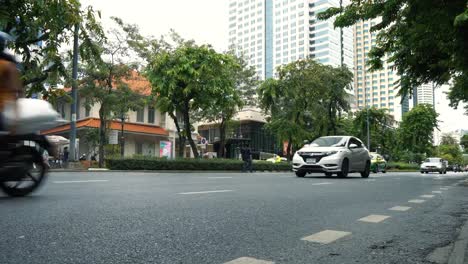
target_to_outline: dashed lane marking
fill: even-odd
[[[425,202],[427,200],[416,199],[411,200],[407,201],[410,203],[415,203],[420,204]]]
[[[390,218],[390,216],[382,215],[371,215],[358,219],[358,221],[372,223],[379,223],[389,218]]]
[[[310,184],[315,186],[320,185],[329,185],[334,183],[328,182],[321,182],[323,183],[318,183]]]
[[[432,193],[441,194],[443,192],[441,191],[432,191]]]
[[[302,238],[301,240],[315,243],[324,244],[328,244],[333,242],[337,240],[352,234],[351,232],[340,231],[332,230],[325,230],[318,233]]]
[[[254,258],[246,257],[242,257],[225,263],[226,264],[274,264],[274,262],[263,260],[256,259]]]
[[[448,190],[450,188],[442,188],[444,187],[440,188],[440,190]]]
[[[398,211],[409,211],[407,210],[411,209],[411,207],[403,206],[396,206],[391,208],[390,208],[387,210]]]
[[[367,179],[364,181],[369,182],[373,182],[377,180],[373,179]]]
[[[110,180],[73,180],[71,181],[54,181],[52,182],[58,184],[75,183],[90,183],[103,182],[107,182]]]
[[[233,192],[233,190],[214,190],[212,191],[206,191],[190,192],[183,192],[178,194],[180,194],[184,195],[201,194],[218,193]]]
[[[205,177],[203,178],[212,179],[230,179],[234,177]]]
[[[422,195],[419,197],[424,198],[432,198],[436,195]]]

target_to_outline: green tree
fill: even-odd
[[[451,164],[462,164],[463,162],[463,154],[459,146],[451,144],[446,144],[448,145],[442,145],[438,146],[437,151],[438,156],[439,156],[446,160]]]
[[[80,25],[80,49],[83,55],[88,58],[96,54],[96,46],[92,45],[91,35],[95,38],[102,38],[104,34],[95,12],[91,6],[81,10],[80,0],[53,0],[47,1],[25,0],[3,0],[0,6],[0,30],[11,34],[14,38],[9,47],[21,58],[20,67],[22,71],[23,84],[29,87],[28,94],[41,91],[44,96],[54,98],[59,89],[54,89],[57,83],[61,83],[63,78],[69,75],[64,64],[67,60],[66,56],[60,53],[72,40],[75,25]]]
[[[437,119],[438,115],[431,105],[421,104],[416,106],[410,111],[405,114],[399,128],[398,133],[399,142],[401,150],[411,151],[417,154],[423,154],[430,155],[433,148],[433,130],[438,128],[438,121]]]
[[[121,124],[120,150],[120,156],[124,158],[125,140],[125,133],[124,129],[125,123],[127,119],[127,113],[131,110],[136,111],[142,109],[146,103],[143,97],[142,92],[135,91],[131,89],[128,85],[119,85],[114,91],[116,99],[112,108],[114,116],[113,118],[119,120]]]
[[[282,142],[287,141],[287,156],[290,161],[292,146],[301,144],[303,140],[312,138],[314,135],[310,128],[310,124],[314,124],[312,114],[313,113],[322,118],[326,112],[320,103],[321,94],[325,89],[324,84],[320,79],[320,73],[324,72],[323,66],[311,59],[296,61],[278,68],[278,79],[268,79],[260,85],[258,92],[259,98],[261,108],[269,115],[270,115],[267,126],[277,137]],[[314,127],[317,136],[321,133],[317,130],[323,130],[323,126],[318,125]]]
[[[378,18],[378,22],[369,29],[373,32],[378,32],[376,44],[369,53],[371,69],[378,69],[383,66],[382,61],[388,55],[388,62],[394,64],[400,77],[400,94],[405,95],[411,93],[413,88],[428,82],[433,82],[439,85],[453,81],[453,86],[449,94],[452,106],[457,107],[460,102],[468,102],[468,50],[465,45],[468,41],[468,6],[466,0],[441,1],[437,0],[405,0],[371,1],[352,0],[350,4],[341,8],[330,8],[317,16],[321,19],[327,19],[336,15],[335,26],[344,27],[353,26],[357,21]]]
[[[103,167],[105,158],[105,149],[108,123],[112,118],[113,113],[122,111],[122,104],[118,104],[120,99],[116,91],[123,91],[129,88],[125,80],[131,78],[131,72],[134,66],[125,61],[128,56],[128,47],[125,42],[126,34],[117,28],[114,28],[107,32],[107,38],[103,40],[101,39],[92,39],[90,44],[95,47],[96,54],[100,54],[93,60],[89,60],[82,64],[79,70],[80,82],[79,92],[86,100],[86,108],[95,104],[99,104],[99,116],[100,120],[99,135],[99,166]]]
[[[440,146],[441,145],[453,145],[457,146],[458,144],[457,140],[451,135],[449,134],[443,134],[441,138]]]
[[[465,154],[466,153],[468,153],[468,134],[463,135],[460,139],[460,145],[463,146]]]
[[[368,109],[363,109],[355,113],[355,117],[353,121],[353,134],[365,142],[367,142],[367,116],[369,116],[369,122],[370,140],[371,146],[367,146],[371,150],[375,150],[379,149],[382,154],[392,154],[394,149],[396,135],[394,126],[395,122],[394,118],[389,114],[387,109],[378,109],[373,107]]]
[[[158,106],[165,111],[172,111],[171,117],[176,124],[180,138],[185,136],[188,140],[195,157],[199,157],[197,146],[191,136],[193,129],[190,114],[195,111],[203,111],[210,108],[215,100],[224,95],[225,90],[221,87],[233,87],[233,78],[225,78],[226,67],[230,67],[236,63],[232,56],[218,53],[210,46],[205,45],[199,46],[191,42],[183,42],[174,48],[164,49],[152,55],[149,65],[146,68],[146,74],[152,85],[154,94],[158,95]],[[184,128],[183,135],[180,127],[180,121],[175,113],[181,113]]]

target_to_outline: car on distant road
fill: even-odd
[[[363,178],[369,178],[371,162],[369,152],[362,142],[357,138],[350,136],[328,136],[315,139],[313,142],[304,146],[293,155],[293,170],[298,177],[303,177],[309,173],[319,172],[324,173],[328,178],[335,174],[342,178],[347,177],[348,173],[355,172],[359,172]]]
[[[374,173],[383,172],[381,173],[386,173],[387,163],[387,162],[384,157],[377,153],[373,152],[370,153],[371,161],[371,171]]]
[[[421,173],[438,172],[441,174],[446,174],[447,170],[447,166],[445,161],[443,159],[435,157],[431,157],[433,158],[427,158],[421,165],[420,169]]]

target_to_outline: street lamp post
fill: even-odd
[[[70,134],[70,144],[69,161],[76,161],[76,133],[77,135],[76,128],[76,120],[77,102],[78,98],[77,93],[77,84],[78,62],[78,53],[79,45],[78,47],[79,29],[79,25],[77,24],[75,25],[74,34],[73,59],[72,62],[72,80],[73,78],[72,87],[72,98],[71,111]]]

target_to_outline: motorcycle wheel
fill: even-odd
[[[19,155],[14,157],[15,163],[20,163],[26,168],[23,175],[18,175],[17,180],[0,181],[0,189],[8,195],[14,197],[18,197],[25,196],[31,193],[37,189],[45,179],[47,168],[42,160],[42,156],[34,149],[28,148],[23,148]]]

